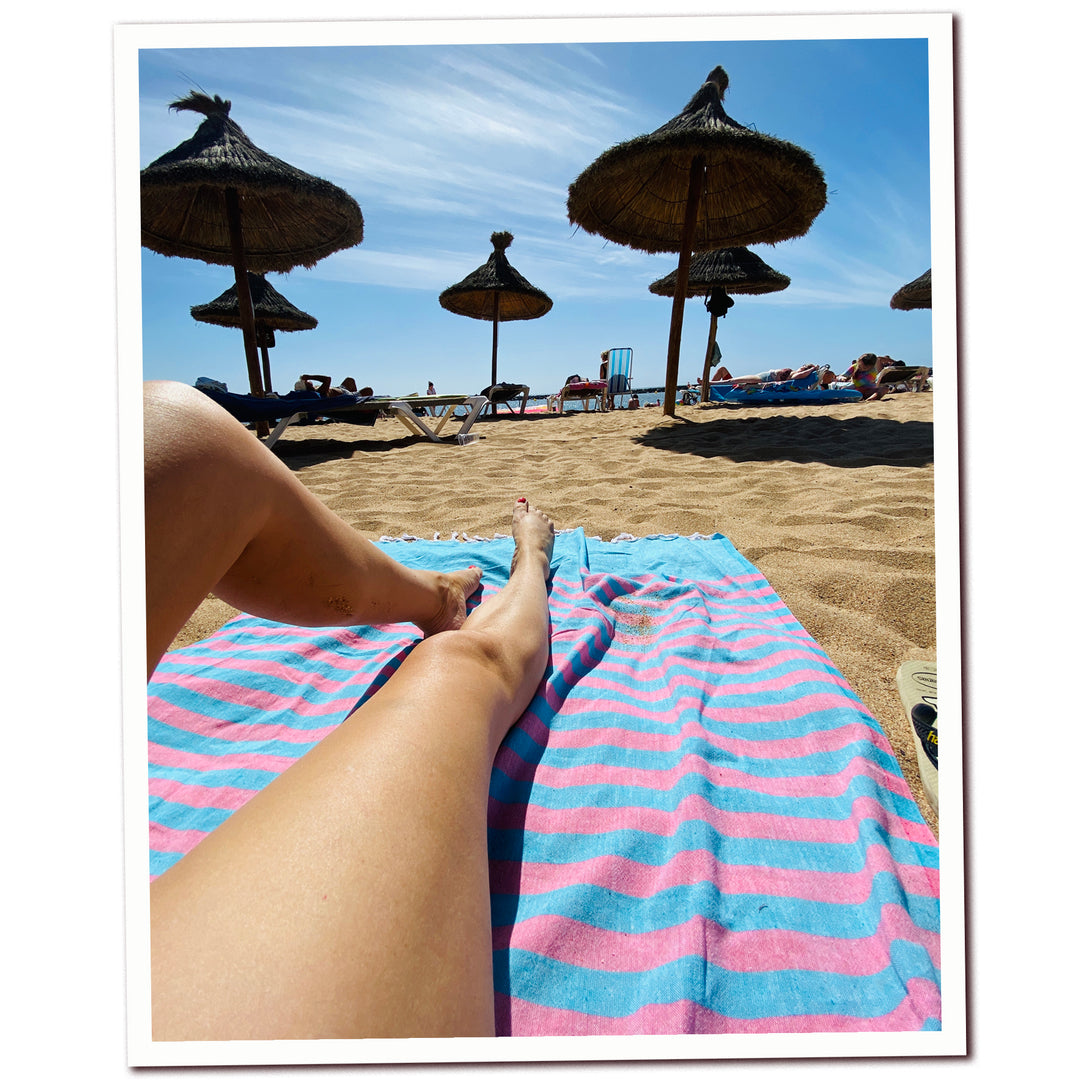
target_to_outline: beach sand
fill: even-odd
[[[472,445],[436,444],[411,436],[396,419],[379,419],[373,428],[336,424],[291,427],[274,450],[316,495],[369,539],[407,535],[448,539],[453,532],[482,537],[508,532],[511,504],[521,494],[552,516],[557,528],[583,528],[587,536],[722,533],[765,575],[780,597],[826,652],[884,728],[922,813],[936,834],[938,822],[921,789],[913,739],[896,691],[895,672],[905,659],[936,659],[934,526],[933,393],[901,393],[876,402],[776,408],[678,407],[676,419],[663,417],[660,408],[517,418],[481,419],[472,430],[481,437]],[[212,596],[196,612],[173,645],[183,645],[207,636],[235,614],[235,610]]]

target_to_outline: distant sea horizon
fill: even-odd
[[[660,404],[664,398],[665,386],[642,388],[633,387],[630,391],[615,396],[616,408],[625,408],[630,393],[637,393],[641,407],[653,404]],[[536,404],[546,404],[548,397],[559,392],[555,390],[548,393],[529,394],[526,406]],[[579,401],[567,401],[564,411],[583,411],[583,403]],[[681,383],[677,391],[681,392],[685,387]],[[595,404],[590,403],[590,410],[595,408]]]

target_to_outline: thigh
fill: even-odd
[[[240,555],[264,519],[263,492],[276,467],[283,468],[246,429],[196,389],[172,383],[147,383],[144,388],[144,499],[146,596],[148,655],[159,656],[195,608]]]
[[[154,1032],[155,1039],[314,1038],[492,1035],[494,1024],[486,818],[491,762],[502,731],[511,723],[506,694],[490,677],[487,662],[465,631],[434,636],[419,644],[385,686],[345,722],[238,811],[151,886]]]

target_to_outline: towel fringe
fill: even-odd
[[[620,542],[646,540],[711,540],[715,534],[709,535],[697,532],[688,535],[674,534],[648,534],[640,537],[630,533],[624,532],[613,537],[610,542]],[[490,537],[476,535],[471,537],[465,530],[453,530],[448,539],[442,540],[440,532],[435,532],[432,537],[432,541],[468,543],[480,543],[503,539],[512,539],[511,535],[497,532]],[[425,538],[408,534],[397,536],[384,535],[379,537],[379,542],[410,542],[421,541]],[[556,536],[572,533],[576,529],[556,529]],[[586,538],[593,541],[602,542],[601,536],[595,535]]]

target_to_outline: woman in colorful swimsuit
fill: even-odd
[[[842,377],[850,380],[851,384],[859,391],[864,400],[874,400],[882,398],[892,389],[889,385],[878,385],[876,368],[877,360],[876,354],[866,353],[858,357],[854,364],[845,371]]]

